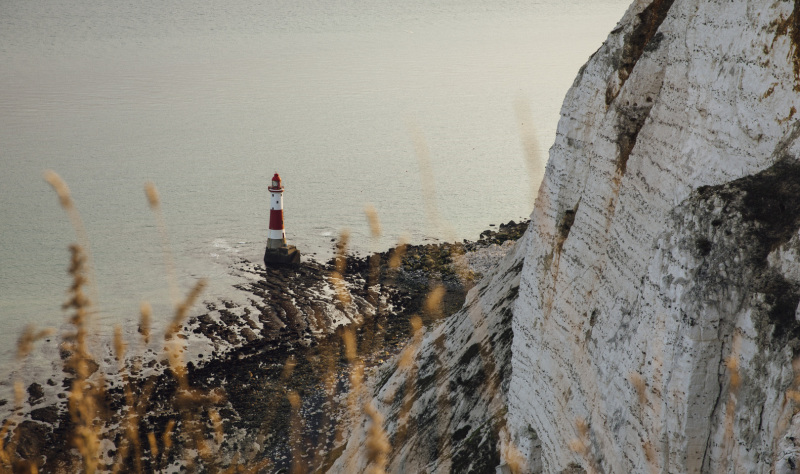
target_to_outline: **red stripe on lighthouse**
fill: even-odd
[[[270,212],[269,230],[283,230],[284,228],[283,213],[283,209],[271,209]]]

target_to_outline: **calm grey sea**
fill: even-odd
[[[160,192],[180,283],[185,289],[202,276],[210,279],[206,299],[237,298],[229,268],[240,257],[260,262],[266,237],[268,213],[267,181],[276,170],[284,177],[287,237],[305,253],[328,257],[332,238],[349,228],[353,247],[362,253],[388,248],[405,235],[412,243],[473,238],[489,225],[525,217],[532,210],[532,189],[542,176],[543,164],[526,165],[514,104],[528,105],[542,158],[554,138],[561,101],[581,65],[597,49],[626,9],[629,0],[424,0],[390,1],[224,0],[107,0],[3,0],[0,4],[0,163],[0,363],[11,359],[14,342],[26,323],[62,328],[64,315],[60,308],[67,286],[68,245],[77,239],[54,194],[41,178],[44,169],[56,170],[69,185],[88,232],[99,294],[98,329],[105,335],[118,323],[130,334],[138,317],[139,301],[149,300],[162,319],[171,312],[158,229],[143,194],[143,183],[153,181]],[[371,240],[363,209],[368,202],[378,210],[384,233],[379,240]]]

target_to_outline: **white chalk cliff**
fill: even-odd
[[[800,1],[740,0],[637,0],[577,77],[564,102],[557,133],[527,233],[499,266],[469,296],[465,308],[427,335],[416,351],[416,366],[385,370],[373,383],[374,403],[383,414],[393,447],[388,469],[395,472],[492,472],[491,463],[526,472],[794,472],[800,464],[800,363],[792,364],[800,355],[800,124],[795,116],[800,103]],[[332,470],[351,473],[368,465],[362,426],[366,419],[356,421],[353,435]]]

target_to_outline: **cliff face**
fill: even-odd
[[[529,460],[540,456],[545,472],[556,472],[574,463],[596,472],[692,472],[707,471],[768,472],[776,463],[790,468],[792,447],[783,439],[794,411],[792,361],[800,347],[800,325],[797,320],[800,236],[800,128],[794,118],[800,89],[795,63],[800,7],[793,2],[670,0],[635,1],[613,33],[580,73],[564,102],[561,122],[532,218],[531,235],[513,320],[514,336],[508,419],[515,443]],[[528,448],[530,433],[538,435],[535,449]]]
[[[366,395],[355,405],[355,412],[359,414],[364,403],[371,403],[385,420],[383,426],[392,449],[386,467],[388,472],[493,472],[502,459],[500,437],[504,430],[511,365],[512,309],[517,297],[526,237],[522,237],[487,277],[469,292],[463,308],[428,333],[419,333],[401,356],[383,367],[371,378]],[[357,415],[353,421],[346,446],[331,471],[344,473],[367,472],[371,419]]]
[[[439,388],[420,388],[398,395],[376,382],[376,405],[388,417],[387,430],[396,442],[389,469],[462,472],[452,464],[463,440],[499,440],[494,449],[472,447],[472,460],[488,456],[526,472],[792,472],[800,463],[800,396],[800,321],[800,125],[794,117],[800,101],[800,1],[690,0],[637,0],[577,77],[563,104],[562,116],[527,234],[508,257],[470,298],[466,307],[427,337],[416,350],[417,365],[436,354]],[[396,438],[403,402],[404,398],[425,428],[415,437]],[[466,355],[475,342],[483,360],[494,360],[494,369],[474,381],[458,374],[475,369]],[[363,456],[364,438],[354,435],[336,467],[354,467]],[[505,334],[509,323],[514,332],[511,345],[494,344],[492,334]],[[473,391],[458,391],[458,380],[470,380]],[[388,380],[399,387],[403,370],[395,370]],[[421,436],[438,429],[436,438]]]

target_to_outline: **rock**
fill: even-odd
[[[33,420],[40,421],[52,424],[56,423],[58,419],[59,412],[57,406],[53,405],[48,406],[32,410],[30,413],[30,415]]]
[[[16,450],[17,454],[24,460],[33,461],[40,466],[44,461],[42,454],[46,446],[48,430],[46,426],[32,421],[26,420],[21,423],[14,431],[14,435],[18,437],[18,442]]]
[[[99,368],[99,364],[95,361],[91,359],[86,359],[84,362],[86,366],[87,376],[93,375]],[[74,367],[70,366],[69,364],[65,364],[63,368],[64,372],[73,376],[77,376],[77,372]],[[67,360],[72,355],[70,354],[63,360]],[[63,353],[62,354],[62,358],[64,358]]]
[[[247,342],[250,343],[258,339],[258,337],[253,331],[253,330],[248,327],[244,327],[240,332],[241,336],[244,337]]]
[[[44,391],[42,385],[37,383],[33,383],[27,388],[28,396],[29,394],[28,401],[29,405],[34,405],[44,399]]]

